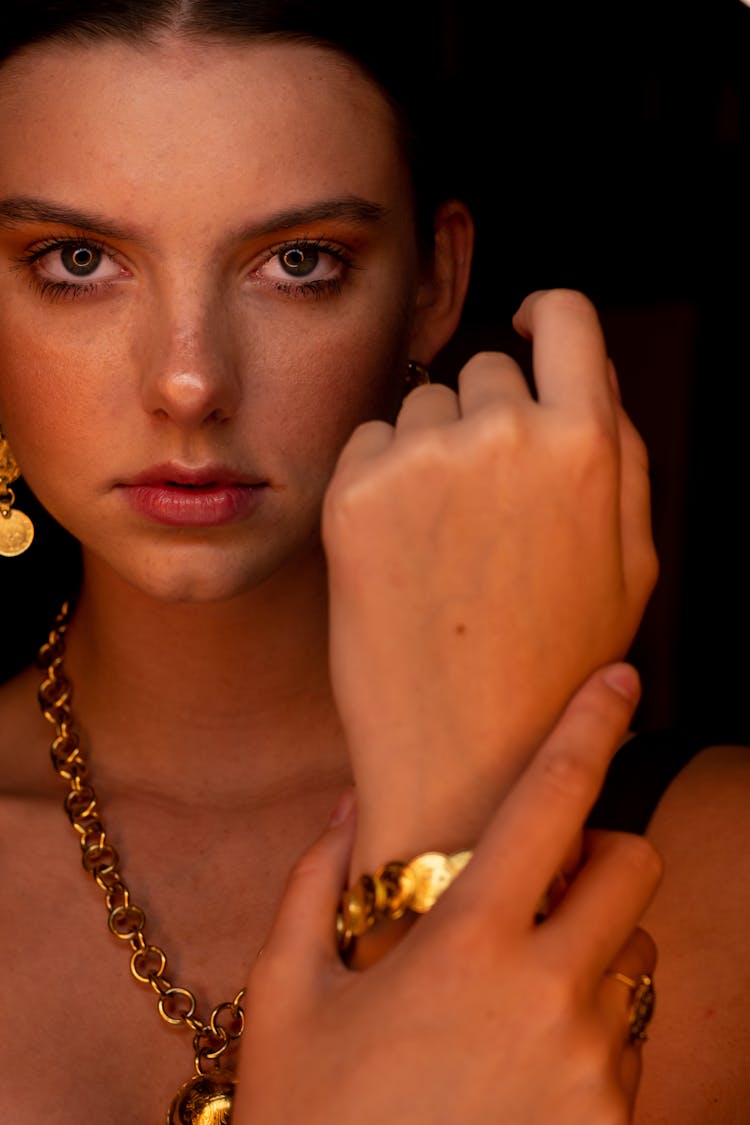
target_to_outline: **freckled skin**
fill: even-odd
[[[2,72],[0,197],[32,195],[109,218],[114,226],[135,229],[137,237],[100,239],[109,255],[99,271],[115,277],[97,294],[51,300],[30,284],[31,268],[14,260],[37,241],[78,231],[45,222],[0,231],[0,415],[24,473],[45,504],[92,554],[137,586],[166,599],[201,600],[233,596],[317,543],[320,501],[340,448],[358,421],[392,414],[400,396],[406,359],[419,339],[420,283],[407,173],[397,148],[390,111],[367,79],[336,55],[309,47],[168,43],[156,49],[137,50],[118,43],[101,43],[96,50],[43,46],[12,60]],[[113,485],[152,465],[171,460],[189,464],[222,462],[270,483],[263,503],[252,519],[208,535],[153,526],[132,514]],[[338,273],[338,288],[306,297],[282,292],[273,283],[285,277],[277,262],[263,263],[274,243],[298,237],[343,245],[352,266],[326,259],[322,272]],[[344,195],[365,198],[385,209],[377,224],[325,219],[243,240],[238,234],[273,214]]]

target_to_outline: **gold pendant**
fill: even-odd
[[[11,509],[0,512],[0,555],[7,557],[12,557],[22,554],[30,546],[34,536],[34,525],[28,516],[16,509]]]
[[[227,1070],[217,1070],[204,1075],[195,1075],[181,1086],[171,1104],[167,1116],[167,1125],[230,1125],[232,1105],[236,1082],[234,1075]]]

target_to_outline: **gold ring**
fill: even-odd
[[[628,1022],[630,1042],[644,1042],[647,1038],[646,1031],[653,1015],[655,1003],[655,993],[652,976],[645,974],[641,974],[635,979],[619,972],[612,971],[608,974],[628,987],[633,993],[633,997]]]

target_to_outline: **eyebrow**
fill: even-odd
[[[59,203],[29,196],[19,196],[0,199],[0,228],[8,229],[23,223],[45,222],[94,230],[108,237],[124,240],[137,238],[139,232],[121,227],[102,216],[93,213],[83,212]]]
[[[262,220],[239,231],[239,239],[248,240],[279,230],[301,226],[308,223],[334,219],[342,219],[364,225],[375,224],[384,218],[388,210],[382,205],[358,196],[347,196],[319,201],[307,206],[285,210],[266,217]]]
[[[84,212],[60,203],[30,196],[18,196],[0,199],[0,228],[8,229],[24,223],[44,222],[69,226],[92,231],[117,240],[147,243],[148,239],[136,228],[123,227],[96,213]],[[235,236],[241,240],[249,240],[278,231],[324,220],[341,219],[364,225],[371,225],[380,221],[387,213],[387,209],[380,204],[358,196],[349,196],[327,199],[278,212],[240,229]]]

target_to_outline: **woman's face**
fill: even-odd
[[[436,348],[422,322],[428,281],[421,278],[410,207],[409,180],[387,104],[369,79],[333,52],[301,45],[171,42],[153,48],[106,41],[84,47],[43,44],[8,62],[0,73],[0,419],[27,480],[44,504],[100,560],[146,592],[175,601],[234,596],[315,544],[322,496],[341,446],[358,421],[394,412],[409,354],[428,361]]]

